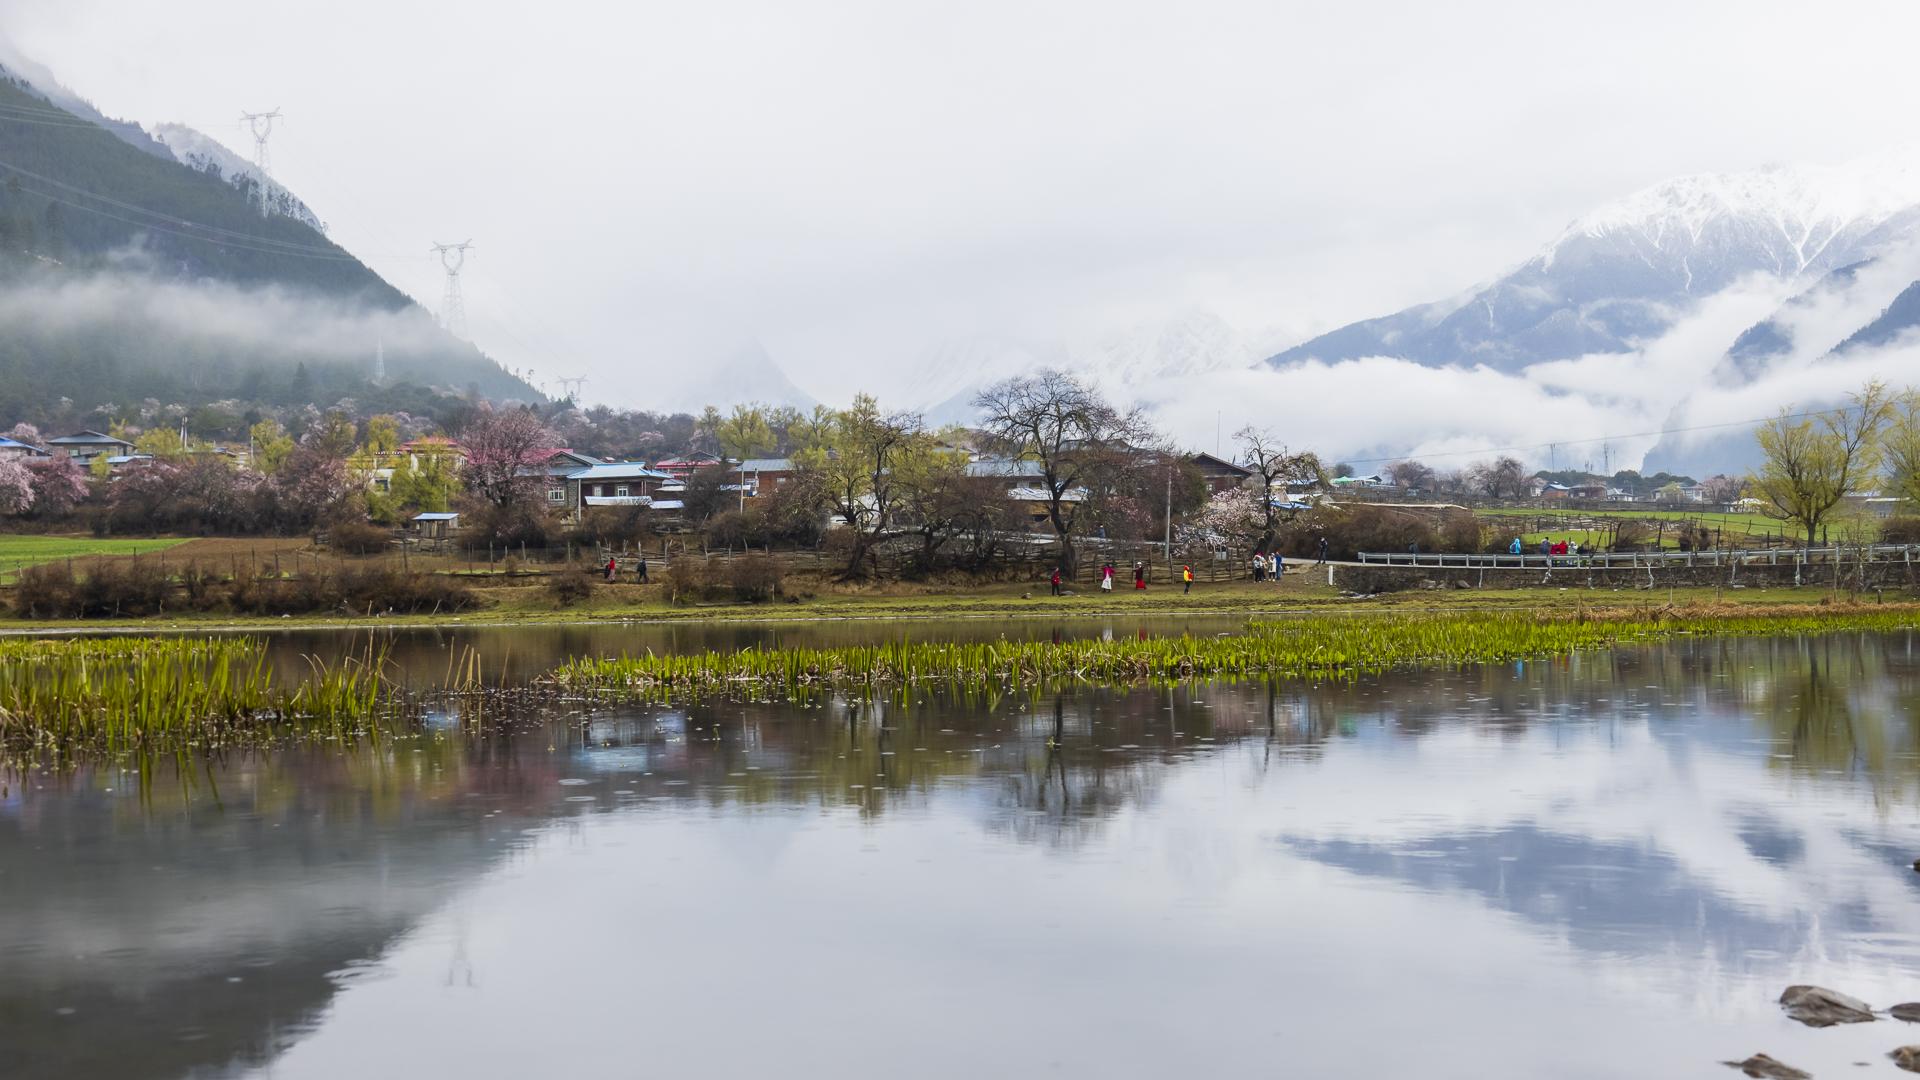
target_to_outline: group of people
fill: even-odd
[[[1112,593],[1117,570],[1113,563],[1109,561],[1101,566],[1099,573],[1099,587],[1104,592]],[[1147,564],[1137,560],[1133,565],[1134,590],[1143,591],[1147,588]],[[1064,595],[1064,583],[1066,579],[1062,568],[1056,566],[1050,576],[1051,591],[1054,596]],[[1185,592],[1190,593],[1194,577],[1191,565],[1186,565],[1180,570]]]
[[[1554,541],[1550,536],[1543,536],[1538,545],[1538,554],[1551,558],[1555,556],[1577,556],[1580,552],[1580,547],[1577,541],[1569,540]],[[1508,550],[1511,555],[1521,555],[1525,549],[1521,539],[1516,536],[1510,543]]]
[[[1279,581],[1284,569],[1284,559],[1278,552],[1269,553],[1256,551],[1251,557],[1250,564],[1252,579],[1257,582],[1269,580]]]
[[[642,553],[636,560],[636,579],[639,584],[649,584],[648,565],[645,557]],[[617,582],[618,562],[616,557],[610,555],[604,568],[605,580],[609,583]]]

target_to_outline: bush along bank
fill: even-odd
[[[1810,612],[1803,608],[1768,613],[1606,612],[1555,616],[1492,612],[1446,615],[1342,616],[1251,622],[1244,633],[1222,637],[1062,642],[1008,641],[981,643],[900,642],[866,647],[761,650],[574,660],[546,676],[547,685],[561,691],[649,698],[732,696],[807,698],[824,691],[869,694],[931,686],[973,691],[1001,691],[1065,682],[1117,684],[1223,676],[1271,675],[1301,679],[1342,678],[1404,665],[1461,665],[1530,659],[1686,635],[1791,635],[1849,630],[1892,631],[1920,626],[1920,606],[1879,606]]]
[[[13,590],[12,607],[16,614],[27,619],[124,618],[178,613],[227,611],[239,614],[273,615],[336,612],[357,614],[458,612],[476,607],[480,600],[472,590],[444,577],[383,567],[315,571],[282,578],[243,569],[232,575],[218,577],[190,565],[174,575],[154,561],[99,562],[82,574],[60,562],[20,570]]]

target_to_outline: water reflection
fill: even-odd
[[[1715,1075],[1711,1062],[1763,1049],[1804,1068],[1850,1068],[1906,1040],[1884,1024],[1814,1033],[1783,1021],[1768,1003],[1788,981],[1828,982],[1881,1004],[1920,997],[1919,800],[1920,669],[1910,635],[1802,640],[1705,641],[1528,664],[1310,686],[1271,681],[903,703],[734,704],[590,711],[571,703],[484,738],[445,723],[424,737],[340,753],[319,749],[6,777],[0,815],[0,1038],[11,1076],[406,1075],[514,1076],[534,1072],[838,1075],[887,1069],[925,1075],[1404,1074],[1416,1045],[1427,1076]]]

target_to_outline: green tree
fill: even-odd
[[[730,415],[714,421],[713,434],[722,455],[735,460],[741,460],[770,456],[778,447],[778,439],[767,408],[759,405],[736,405]]]
[[[294,448],[295,443],[276,420],[264,419],[253,425],[249,431],[254,465],[257,471],[269,474],[276,472]]]
[[[933,451],[933,440],[916,414],[882,415],[874,397],[859,394],[850,408],[833,413],[822,444],[796,452],[795,466],[816,482],[832,513],[848,527],[853,538],[843,578],[852,579],[866,576],[870,554],[880,543],[898,534],[896,521],[901,477],[909,472],[913,457]]]
[[[1749,479],[1748,487],[1761,503],[1761,513],[1804,530],[1807,547],[1813,546],[1821,528],[1848,496],[1861,493],[1878,473],[1882,456],[1879,437],[1893,415],[1893,402],[1882,383],[1872,382],[1850,397],[1852,405],[1796,419],[1786,410],[1761,426],[1756,436],[1765,459],[1761,470]]]
[[[393,416],[382,414],[370,417],[365,424],[364,446],[369,452],[377,455],[391,453],[400,446],[400,430],[398,422]]]
[[[1887,474],[1886,494],[1906,499],[1900,510],[1904,514],[1920,514],[1920,389],[1909,387],[1896,400],[1884,440]]]

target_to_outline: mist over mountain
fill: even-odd
[[[12,419],[88,408],[107,413],[147,398],[194,401],[214,397],[274,405],[332,405],[341,399],[399,401],[419,410],[455,396],[534,401],[541,395],[469,344],[439,328],[429,313],[323,234],[317,217],[293,194],[274,187],[270,214],[262,216],[254,170],[230,150],[191,129],[167,125],[157,140],[137,126],[109,120],[37,68],[14,59],[0,71],[0,373],[0,412]],[[376,380],[374,356],[384,351],[384,380]]]

